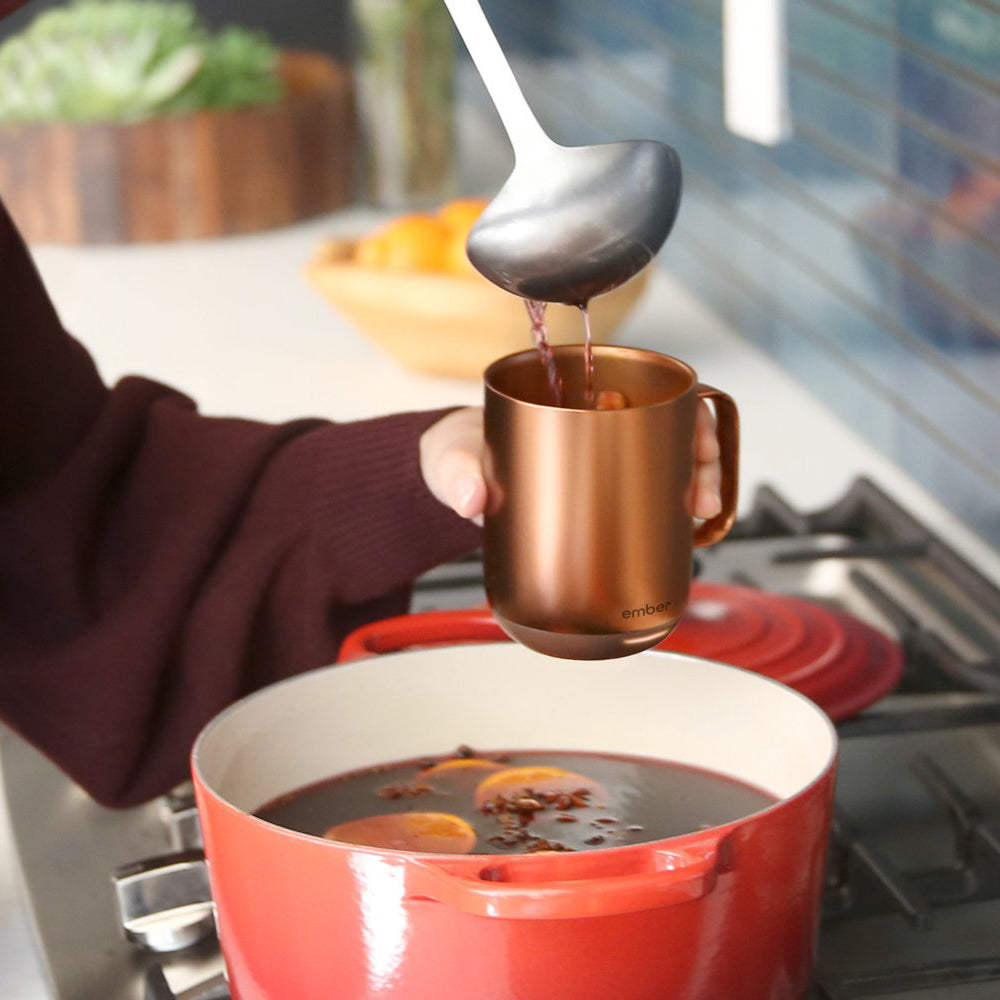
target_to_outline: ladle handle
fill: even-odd
[[[477,0],[444,0],[454,22],[490,95],[512,144],[517,160],[529,154],[532,147],[551,146],[553,142],[542,129],[526,101],[506,58]]]

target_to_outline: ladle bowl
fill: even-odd
[[[564,147],[549,141],[517,161],[511,176],[477,222],[468,239],[467,251],[473,266],[496,285],[525,298],[578,305],[629,280],[647,264],[663,244],[676,218],[682,176],[676,151],[654,140],[640,140],[582,147]]]
[[[538,124],[477,0],[444,0],[500,116],[515,152],[515,167],[495,199],[487,207],[468,237],[467,252],[474,267],[498,286],[525,298],[583,306],[594,296],[613,289],[641,270],[661,248],[676,218],[681,188],[680,162],[675,150],[654,140],[634,140],[572,148],[556,144]]]

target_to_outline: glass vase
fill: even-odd
[[[362,192],[373,204],[394,209],[426,207],[447,199],[455,191],[454,120],[454,37],[451,19],[442,0],[351,0],[356,42],[355,69],[360,123],[364,139],[361,173]]]

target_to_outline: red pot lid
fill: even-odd
[[[682,621],[658,649],[700,656],[757,672],[795,688],[818,704],[835,722],[852,716],[895,688],[903,672],[903,654],[898,644],[854,617],[805,600],[746,587],[695,581],[691,586],[689,601]],[[402,649],[470,642],[495,641],[507,638],[486,608],[404,615],[362,626],[343,641],[339,662]]]
[[[904,666],[899,644],[854,617],[805,600],[734,585],[694,582],[684,616],[674,632],[657,648],[716,660],[755,671],[793,687],[820,705],[835,720],[849,717],[889,692],[898,684]]]

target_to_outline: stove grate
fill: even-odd
[[[949,989],[949,996],[957,988],[973,984],[1000,983],[1000,956],[944,961],[897,968],[833,981],[825,979],[821,973],[817,981],[818,995],[823,1000],[862,1000],[866,998],[889,997],[903,993],[912,994],[923,992],[928,999],[939,995],[936,990]]]
[[[881,848],[865,839],[859,831],[858,825],[843,807],[836,807],[833,819],[827,869],[827,884],[823,912],[824,920],[857,916],[863,913],[877,912],[890,908],[898,912],[916,930],[928,930],[933,922],[929,902]]]
[[[893,909],[916,930],[929,930],[934,924],[934,911],[942,907],[1000,899],[1000,826],[969,796],[941,764],[924,752],[911,757],[908,769],[926,791],[945,809],[951,841],[950,857],[945,862],[921,870],[903,871],[875,841],[859,832],[859,825],[841,804],[836,807],[832,829],[824,910],[824,920],[863,917]]]

